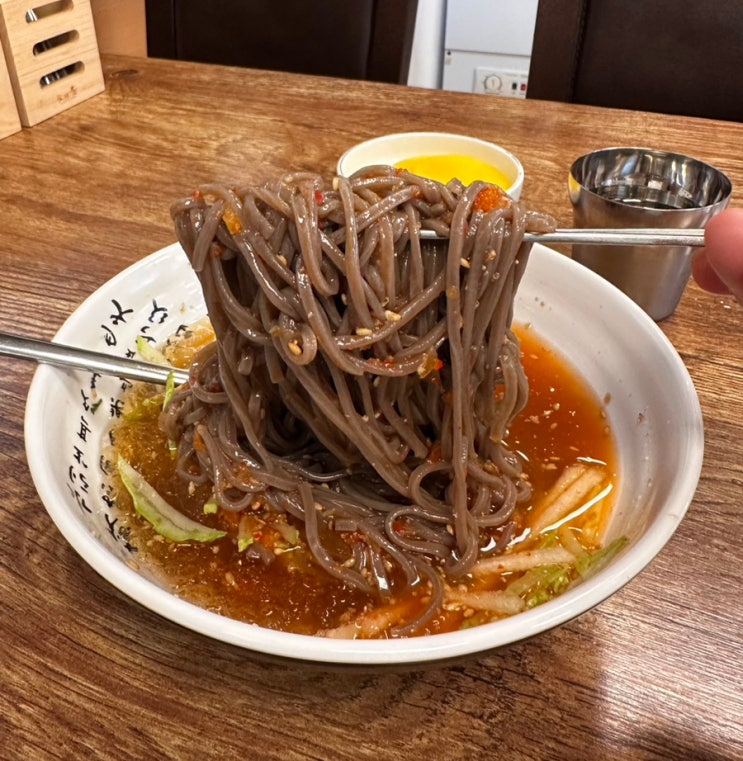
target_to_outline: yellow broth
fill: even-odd
[[[404,169],[414,174],[438,181],[445,184],[454,179],[458,179],[465,185],[469,185],[478,180],[497,185],[506,191],[512,185],[512,181],[501,171],[491,164],[467,155],[460,155],[451,154],[445,155],[418,156],[403,160],[395,164],[396,168]]]

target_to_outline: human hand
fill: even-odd
[[[743,304],[743,208],[730,208],[712,218],[705,227],[705,247],[695,255],[692,265],[693,277],[702,288],[713,293],[734,295],[739,303]]]

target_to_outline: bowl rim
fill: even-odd
[[[341,176],[348,176],[353,173],[344,168],[344,164],[351,160],[361,150],[409,139],[428,140],[453,140],[457,142],[475,144],[490,150],[494,150],[514,165],[516,176],[509,187],[503,190],[512,195],[521,190],[525,176],[524,168],[521,162],[513,152],[494,142],[462,133],[435,131],[410,131],[385,134],[359,142],[345,150],[338,159],[336,166],[336,173]],[[443,151],[435,155],[444,155]]]
[[[653,560],[673,535],[693,499],[701,471],[703,456],[703,430],[700,404],[687,369],[666,336],[635,303],[596,274],[553,250],[535,243],[531,256],[539,262],[571,268],[571,275],[621,301],[630,319],[649,330],[656,344],[678,371],[679,389],[684,397],[684,409],[689,419],[690,445],[686,447],[685,465],[664,504],[664,508],[648,525],[647,530],[600,573],[541,606],[502,620],[462,631],[396,640],[344,640],[281,632],[229,619],[185,601],[142,576],[103,546],[83,523],[81,513],[71,501],[62,484],[55,483],[49,472],[48,454],[39,443],[45,440],[43,402],[53,384],[63,384],[68,371],[41,364],[34,374],[28,394],[24,420],[26,455],[31,475],[44,507],[68,543],[97,573],[130,598],[167,619],[216,640],[270,656],[327,665],[406,666],[443,661],[479,654],[519,642],[555,627],[585,613],[617,592]],[[100,298],[101,291],[132,276],[147,266],[167,266],[181,246],[175,243],[131,265],[94,292],[68,317],[54,340],[71,343],[73,325],[86,308]]]

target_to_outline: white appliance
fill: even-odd
[[[485,93],[507,97],[525,98],[528,86],[528,75],[536,18],[538,0],[446,0],[444,37],[444,53],[442,67],[442,89],[468,92]]]

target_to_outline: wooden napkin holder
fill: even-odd
[[[32,126],[105,90],[90,0],[0,0],[0,35],[20,121],[23,126]]]
[[[21,125],[14,94],[5,60],[0,51],[0,139],[1,139],[21,130]]]

